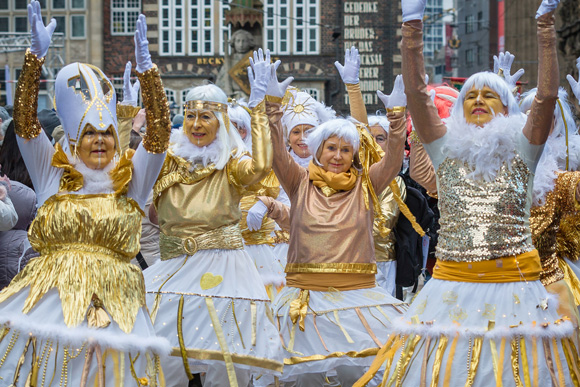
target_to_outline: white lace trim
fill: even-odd
[[[307,169],[310,162],[312,159],[312,155],[309,156],[305,158],[298,156],[291,148],[289,153],[292,157],[300,166]]]
[[[199,147],[191,143],[189,139],[182,130],[173,130],[170,139],[170,150],[176,155],[191,163],[192,165],[192,171],[195,165],[201,165],[205,167],[210,164],[216,164],[221,156],[223,149],[221,142],[216,138],[209,146]]]
[[[486,181],[494,180],[498,171],[505,162],[510,162],[516,154],[516,142],[517,136],[522,130],[526,121],[526,116],[521,114],[506,116],[500,114],[482,127],[466,123],[463,118],[456,118],[450,117],[445,120],[449,137],[442,150],[448,157],[466,162],[474,171],[466,177],[473,179],[482,179]]]

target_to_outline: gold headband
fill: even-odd
[[[206,110],[215,111],[227,114],[228,105],[223,103],[213,102],[198,100],[193,100],[191,101],[187,101],[185,105],[185,110]]]

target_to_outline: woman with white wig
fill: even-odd
[[[151,61],[146,36],[146,18],[141,14],[136,23],[135,45],[136,67],[150,124],[138,149],[121,152],[114,86],[100,69],[90,64],[75,63],[65,66],[58,72],[55,82],[55,105],[64,130],[64,146],[53,146],[40,126],[37,116],[37,104],[41,71],[56,24],[54,18],[45,28],[39,2],[33,1],[27,6],[31,28],[31,48],[27,50],[15,97],[14,120],[18,144],[37,194],[38,212],[28,232],[30,244],[41,256],[30,260],[26,266],[0,294],[0,379],[3,386],[97,386],[114,385],[157,386],[163,382],[158,355],[166,355],[170,350],[168,341],[155,335],[146,307],[142,270],[129,262],[140,250],[141,222],[146,201],[164,161],[170,133],[169,109],[158,70]]]
[[[230,120],[232,124],[238,132],[244,143],[247,151],[251,153],[252,148],[251,129],[251,111],[248,107],[246,102],[242,100],[239,101],[233,100],[228,103],[228,115]]]
[[[364,125],[345,119],[334,119],[320,125],[309,134],[306,143],[313,158],[307,168],[301,167],[285,149],[285,140],[280,121],[282,114],[281,99],[270,99],[267,108],[272,130],[273,147],[278,156],[274,158],[273,168],[290,200],[290,237],[285,288],[278,294],[273,307],[285,351],[285,364],[282,381],[296,381],[296,386],[323,386],[326,373],[336,372],[342,386],[352,385],[360,376],[387,336],[389,321],[404,312],[404,305],[375,284],[376,267],[372,231],[375,216],[380,219],[380,228],[383,235],[387,233],[377,197],[396,176],[402,164],[405,126],[404,107],[396,103],[404,100],[404,93],[400,90],[392,94],[389,116],[392,120],[387,157],[381,160],[382,152]],[[359,94],[349,93],[358,121],[366,122],[366,112],[358,85],[359,59],[356,51],[349,50],[345,66],[340,66],[342,78],[347,80]],[[273,77],[269,90],[276,90],[279,84]]]
[[[554,122],[537,167],[534,179],[533,200],[530,221],[534,246],[538,249],[543,269],[541,280],[545,287],[552,293],[558,294],[560,298],[559,307],[560,314],[565,314],[577,322],[577,312],[576,307],[580,305],[580,285],[575,264],[580,256],[580,171],[580,136],[564,89],[560,88],[557,103],[553,112]],[[523,113],[529,113],[538,89],[533,89],[522,95],[519,107]]]
[[[196,86],[187,94],[183,127],[173,131],[168,156],[154,188],[154,198],[160,229],[161,261],[144,271],[147,294],[147,301],[156,333],[169,339],[173,349],[171,358],[163,364],[166,375],[172,375],[167,386],[183,386],[198,372],[205,372],[204,386],[247,386],[250,382],[251,373],[279,375],[282,369],[282,360],[278,335],[270,315],[270,301],[254,264],[244,249],[240,225],[240,199],[245,188],[262,180],[271,171],[272,149],[268,122],[263,101],[271,74],[269,51],[265,57],[260,49],[251,60],[253,69],[248,69],[252,88],[249,104],[251,112],[252,157],[245,154],[243,141],[228,119],[226,94],[215,85]]]
[[[542,269],[540,258],[532,243],[530,224],[534,173],[550,130],[558,91],[558,71],[554,17],[557,1],[544,0],[536,13],[539,57],[539,86],[528,117],[521,113],[508,85],[501,77],[492,73],[476,73],[466,80],[449,119],[442,121],[426,89],[424,74],[422,21],[425,5],[424,0],[404,0],[402,4],[403,15],[402,66],[409,109],[416,130],[435,167],[441,219],[433,278],[423,288],[402,318],[393,321],[393,332],[368,373],[355,386],[365,385],[385,362],[384,381],[402,386],[436,385],[440,383],[452,386],[527,385],[576,385],[580,379],[576,342],[577,330],[568,316],[558,314],[558,298],[549,293],[540,280]]]

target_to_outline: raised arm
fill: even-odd
[[[135,34],[135,50],[137,62],[137,74],[142,90],[143,103],[146,110],[146,117],[148,124],[146,133],[133,158],[133,175],[129,187],[128,196],[136,200],[143,209],[145,204],[162,167],[165,157],[165,153],[168,147],[171,130],[171,126],[169,106],[157,67],[152,63],[148,48],[146,20],[144,15],[140,15],[137,21],[137,30]]]
[[[349,97],[350,112],[351,116],[361,123],[368,124],[368,119],[365,105],[362,96],[359,77],[360,67],[360,56],[358,51],[354,46],[345,51],[345,62],[344,66],[340,64],[340,62],[336,61],[335,65],[340,75],[342,80],[345,84]]]
[[[57,192],[52,192],[59,175],[59,170],[51,165],[54,149],[50,141],[44,132],[37,118],[37,106],[41,71],[51,40],[52,34],[56,26],[56,22],[53,18],[46,28],[42,20],[40,5],[37,1],[32,1],[28,6],[28,16],[31,27],[31,47],[26,51],[24,64],[18,82],[15,94],[14,112],[13,116],[18,145],[39,199],[39,206],[51,195]]]
[[[290,208],[279,201],[273,198],[266,196],[258,196],[257,198],[266,206],[267,210],[266,215],[277,223],[280,228],[285,231],[290,231]]]
[[[251,87],[251,92],[249,102],[249,106],[251,110],[251,127],[252,149],[252,157],[243,159],[237,164],[236,177],[239,182],[244,185],[250,185],[258,182],[268,175],[271,169],[273,157],[269,124],[266,112],[265,101],[266,91],[271,75],[270,53],[267,49],[265,58],[262,49],[259,49],[250,60],[251,65],[248,69],[248,75]]]
[[[540,6],[536,15],[537,23],[538,59],[538,89],[532,105],[530,114],[524,127],[523,132],[525,136],[531,144],[538,145],[544,144],[549,135],[553,119],[553,113],[558,95],[559,78],[559,74],[557,54],[557,42],[556,37],[554,12],[559,1],[549,0],[544,0]]]
[[[396,176],[400,170],[404,154],[404,147],[406,131],[406,122],[405,109],[407,102],[403,80],[401,75],[398,75],[395,80],[391,95],[386,95],[380,91],[377,91],[378,97],[383,103],[387,111],[387,117],[390,123],[390,127],[388,137],[387,151],[382,160],[370,167],[370,177],[375,191],[378,195],[387,187]]]
[[[121,151],[122,152],[129,148],[130,138],[133,120],[141,109],[137,106],[138,95],[140,87],[140,83],[138,79],[132,86],[130,80],[132,64],[129,60],[126,65],[123,80],[123,101],[117,105],[117,115],[119,139]]]
[[[401,45],[403,78],[405,85],[405,92],[408,98],[408,108],[415,127],[420,138],[423,143],[430,143],[444,136],[447,131],[438,114],[436,107],[431,99],[426,87],[423,51],[423,25],[422,21],[426,0],[411,1],[407,0],[402,0],[403,21],[402,28],[402,41]]]
[[[411,147],[409,169],[409,174],[411,178],[426,189],[428,194],[433,197],[437,197],[436,174],[432,163],[415,131],[412,131],[410,137],[410,143]]]

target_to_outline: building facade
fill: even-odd
[[[458,11],[458,17],[456,21],[458,28],[461,44],[458,50],[458,77],[467,77],[476,72],[493,69],[493,55],[497,55],[497,0],[459,0],[457,5]]]
[[[42,76],[41,90],[39,97],[39,108],[52,107],[51,99],[53,79],[57,70],[66,64],[77,61],[89,63],[103,67],[103,39],[102,0],[40,0],[44,18],[48,21],[53,18],[58,22],[51,47],[47,56]],[[27,0],[0,0],[0,76],[1,84],[0,93],[2,100],[0,104],[6,104],[7,79],[6,68],[9,72],[8,81],[12,85],[11,90],[12,96],[15,89],[15,83],[20,73],[24,58],[24,54],[29,45],[29,36],[30,28],[27,15]]]
[[[333,106],[339,112],[348,113],[348,97],[334,66],[335,60],[344,61],[344,48],[355,44],[361,52],[361,86],[368,109],[372,112],[382,107],[376,96],[377,89],[389,92],[395,75],[400,72],[400,55],[398,48],[400,37],[400,2],[319,0],[238,0],[227,3],[216,0],[105,0],[103,10],[105,72],[119,83],[126,61],[134,58],[132,37],[134,29],[134,21],[140,10],[147,16],[149,42],[153,60],[160,69],[166,92],[175,112],[179,111],[190,88],[208,81],[217,83],[225,58],[226,50],[234,50],[227,43],[242,23],[253,34],[255,47],[269,48],[274,58],[283,61],[278,73],[281,78],[291,76],[295,77],[294,85],[310,93],[315,98]],[[250,15],[240,16],[247,10]]]

